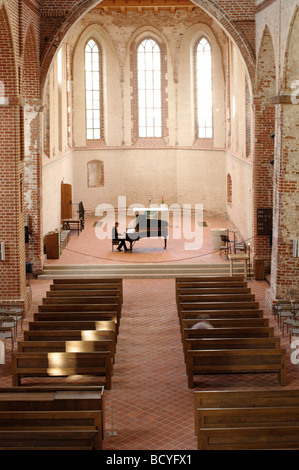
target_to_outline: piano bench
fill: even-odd
[[[118,246],[120,242],[118,241],[120,240],[112,240],[112,251],[114,251],[113,248],[115,245]]]

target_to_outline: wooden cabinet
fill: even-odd
[[[45,237],[45,251],[48,259],[59,259],[61,252],[61,239],[60,232],[49,232]]]

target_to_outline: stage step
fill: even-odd
[[[38,279],[52,279],[75,278],[111,278],[115,277],[126,278],[174,278],[180,276],[226,276],[230,274],[230,268],[229,263],[207,264],[163,264],[145,263],[136,265],[131,264],[121,265],[49,265],[45,265],[43,271],[38,277]],[[244,270],[244,266],[243,262],[234,262],[234,275],[238,275],[243,276]],[[248,274],[252,273],[252,267],[248,267]]]

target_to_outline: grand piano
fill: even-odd
[[[135,217],[128,228],[126,230],[126,240],[130,245],[130,250],[132,253],[132,249],[135,242],[143,238],[155,238],[159,237],[164,238],[164,250],[167,246],[168,230],[168,208],[156,207],[158,208],[134,208],[133,210]]]

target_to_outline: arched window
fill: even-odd
[[[213,138],[212,98],[212,72],[211,49],[210,44],[206,38],[202,37],[197,44],[195,53],[196,59],[195,61],[196,65],[196,112],[197,134],[197,138]]]
[[[102,121],[101,117],[102,113],[101,106],[101,73],[100,69],[101,59],[100,51],[99,47],[93,39],[90,39],[85,47],[85,89],[86,111],[86,129],[87,139],[98,139],[102,138]]]
[[[161,82],[161,51],[159,46],[152,38],[147,38],[141,42],[137,49],[137,76],[138,98],[138,137],[162,137],[162,105]]]

